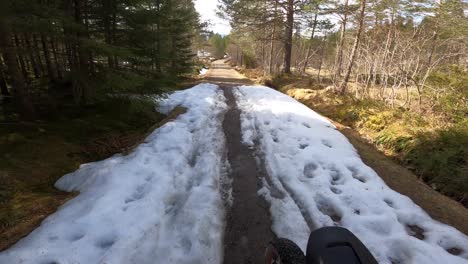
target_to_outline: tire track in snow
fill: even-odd
[[[230,176],[232,181],[233,202],[232,206],[228,208],[225,235],[224,264],[255,263],[263,263],[263,251],[268,242],[275,237],[271,230],[271,222],[269,212],[265,202],[256,194],[261,183],[260,177],[263,170],[256,162],[254,158],[253,151],[241,143],[240,114],[230,88],[225,87],[224,90],[230,108],[226,114],[223,125],[226,136],[228,156],[231,168]]]

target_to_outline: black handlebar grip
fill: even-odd
[[[370,252],[360,240],[346,228],[338,227],[325,227],[314,231],[310,235],[308,242],[306,256],[306,263],[309,264],[379,264]]]

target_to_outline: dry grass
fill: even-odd
[[[59,116],[52,119],[33,123],[22,123],[0,126],[0,168],[0,250],[3,250],[31,232],[46,217],[57,210],[57,208],[78,194],[58,191],[53,185],[61,176],[77,169],[80,164],[106,158],[116,153],[129,152],[136,144],[143,141],[152,125],[160,121],[165,117],[154,111],[154,102],[115,99],[89,111],[76,113],[64,111],[63,116]]]
[[[355,129],[364,138],[380,151],[413,171],[432,188],[458,201],[468,207],[468,152],[466,148],[468,131],[466,124],[449,124],[443,117],[428,113],[423,114],[399,108],[392,108],[371,100],[361,100],[348,96],[339,95],[330,91],[301,88],[295,88],[300,82],[283,86],[281,90],[292,97],[326,116]]]

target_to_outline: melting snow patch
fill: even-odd
[[[155,131],[129,155],[125,156],[118,155],[102,161],[83,165],[80,169],[61,178],[56,184],[58,188],[68,191],[81,191],[80,195],[63,206],[55,213],[42,222],[41,226],[11,248],[0,254],[0,263],[79,263],[83,264],[100,263],[220,263],[222,259],[222,238],[224,227],[224,208],[222,198],[224,177],[223,171],[225,153],[221,117],[227,108],[223,93],[216,85],[202,84],[191,89],[174,93],[160,102],[161,111],[167,112],[179,105],[186,107],[188,111]]]
[[[208,69],[204,68],[203,68],[199,71],[199,75],[205,75],[208,71]]]
[[[363,240],[380,263],[468,263],[468,237],[451,227],[433,220],[419,207],[408,198],[390,189],[373,170],[364,164],[354,148],[342,134],[326,119],[290,97],[266,87],[242,86],[235,90],[238,105],[241,109],[242,129],[244,143],[252,146],[256,144],[264,158],[264,162],[270,178],[264,181],[264,187],[258,192],[270,202],[273,221],[273,230],[278,236],[288,238],[296,242],[304,251],[310,230],[319,227],[337,225],[346,227]]]

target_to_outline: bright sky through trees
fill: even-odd
[[[220,18],[216,15],[216,11],[218,3],[218,0],[195,0],[195,6],[198,12],[200,13],[202,21],[209,21],[210,23],[209,29],[213,31],[222,35],[226,35],[230,33],[231,29],[229,22]]]

